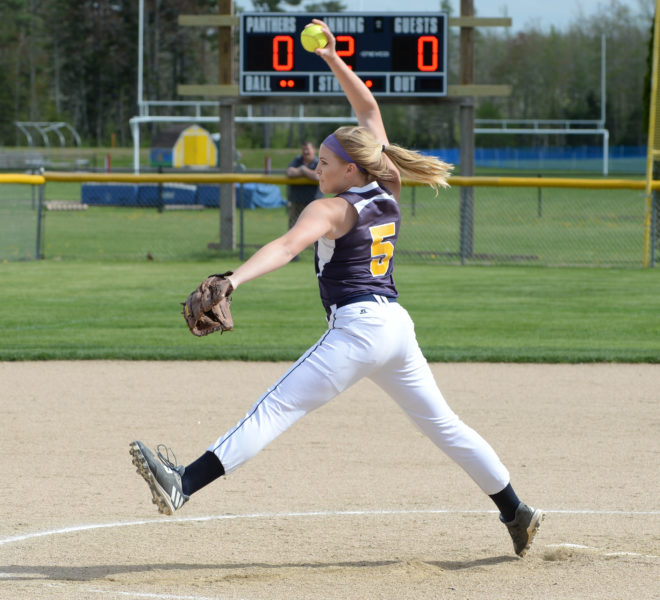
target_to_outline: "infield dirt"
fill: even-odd
[[[432,370],[452,409],[491,443],[510,470],[514,486],[525,501],[548,511],[537,540],[526,558],[518,559],[489,499],[408,421],[398,407],[366,379],[291,428],[244,467],[200,491],[173,517],[159,516],[128,455],[128,442],[138,438],[153,446],[162,442],[173,447],[181,464],[189,462],[244,415],[250,406],[288,367],[286,363],[89,361],[0,363],[2,482],[0,489],[0,598],[141,598],[166,599],[457,599],[531,598],[660,599],[660,413],[658,409],[660,365],[622,365],[432,364]]]

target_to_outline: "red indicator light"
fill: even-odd
[[[438,39],[433,36],[421,36],[418,38],[417,51],[418,56],[417,63],[418,69],[421,71],[437,71],[439,63],[438,50]],[[424,52],[426,44],[430,44],[430,63],[425,62]]]
[[[336,50],[337,56],[348,58],[352,57],[355,53],[355,40],[353,36],[345,35],[337,35],[336,38],[336,43],[341,44],[346,43],[346,48]],[[348,65],[349,69],[353,69],[352,65]]]
[[[365,81],[365,85],[369,88],[373,87],[373,81],[369,79]]]
[[[287,85],[287,84],[286,80],[281,80],[279,81],[279,85],[281,88],[285,88]]]
[[[289,88],[294,87],[295,84],[293,80],[288,80],[287,83],[287,85]]]
[[[275,71],[291,71],[293,68],[293,37],[289,35],[278,35],[273,38],[272,49],[272,64]]]

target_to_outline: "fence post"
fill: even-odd
[[[35,187],[34,185],[30,187],[32,188],[31,193],[32,204],[31,206],[32,210],[35,210],[36,206],[35,195]],[[37,169],[31,169],[30,172],[33,176],[34,175],[38,174],[39,170]]]
[[[162,181],[159,181],[157,185],[157,209],[160,214],[164,211],[164,204],[162,192]],[[163,173],[162,165],[158,165],[158,172],[159,174]]]
[[[42,224],[43,202],[43,197],[45,184],[39,184],[38,187],[38,195],[37,218],[36,246],[36,259],[38,260],[42,258]]]
[[[644,251],[651,255],[644,254],[644,262],[649,258],[649,263],[645,263],[644,266],[650,266],[652,269],[655,265],[655,257],[657,241],[658,211],[659,193],[651,188],[648,181],[648,173],[647,176],[647,193],[646,204],[645,227],[650,229],[645,232],[645,237],[644,241],[645,245]],[[656,180],[660,179],[660,165],[654,161],[651,167],[651,183]],[[646,245],[649,244],[650,248]]]
[[[542,187],[538,186],[537,203],[537,214],[538,218],[542,218]],[[542,178],[542,174],[538,174],[538,178]]]
[[[467,259],[473,257],[473,233],[474,211],[473,187],[461,187],[460,214],[460,246],[461,264],[465,265]]]
[[[241,261],[245,261],[245,251],[244,228],[244,184],[238,184],[239,188],[239,212],[240,218],[239,235],[240,241],[239,239],[240,257]]]
[[[656,250],[658,242],[657,232],[658,226],[658,220],[660,219],[660,215],[658,210],[658,206],[660,203],[658,196],[658,192],[654,191],[652,194],[652,203],[651,226],[651,257],[650,264],[651,268],[655,267]]]
[[[416,216],[416,186],[412,186],[412,216]]]

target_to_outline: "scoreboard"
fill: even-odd
[[[448,15],[444,13],[390,13],[383,15],[364,13],[331,13],[322,17],[336,37],[337,53],[371,90],[375,96],[447,96],[447,33]],[[287,13],[242,13],[240,24],[240,94],[250,96],[341,96],[343,92],[326,63],[316,54],[305,51],[300,41],[300,33],[313,17],[312,13],[301,14]]]

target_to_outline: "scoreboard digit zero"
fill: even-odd
[[[335,13],[323,15],[323,19],[336,37],[337,53],[366,84],[375,96],[447,96],[447,29],[448,17],[446,13],[389,14],[379,15],[364,13]],[[286,95],[291,96],[341,96],[343,92],[325,62],[315,54],[305,51],[300,42],[300,33],[311,20],[313,14],[273,13],[243,13],[241,17],[240,94],[248,96]]]

